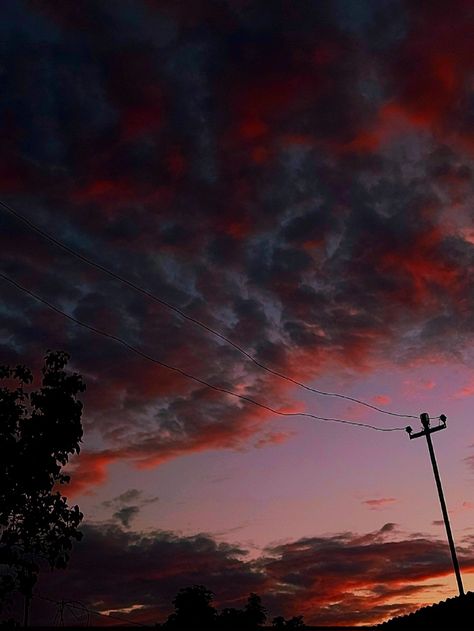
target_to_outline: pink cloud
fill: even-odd
[[[293,431],[287,432],[268,432],[255,443],[255,448],[260,448],[265,447],[271,445],[276,445],[281,444],[286,442],[297,433]]]
[[[378,498],[363,500],[362,503],[368,506],[372,510],[378,510],[397,501],[397,499],[392,497],[386,497],[388,498],[381,497],[383,498]]]
[[[453,397],[457,399],[470,397],[474,395],[474,379],[471,380],[471,381],[453,395]]]

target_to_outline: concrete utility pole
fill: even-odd
[[[431,434],[446,428],[446,415],[440,415],[441,424],[434,427],[430,427],[430,419],[427,413],[419,414],[424,430],[414,434],[412,428],[408,426],[406,430],[411,440],[425,435],[426,438],[440,502],[448,540],[460,597],[465,595],[458,561],[457,557],[446,504],[442,487],[441,481],[431,438]]]

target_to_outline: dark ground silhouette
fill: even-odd
[[[469,592],[463,597],[458,596],[429,606],[423,607],[412,613],[394,618],[378,625],[366,626],[323,626],[305,625],[301,615],[286,619],[281,616],[272,619],[272,625],[266,618],[266,611],[262,604],[260,597],[256,594],[250,594],[243,609],[226,608],[219,612],[212,606],[213,593],[201,584],[181,589],[173,601],[176,609],[163,624],[136,625],[124,619],[123,624],[109,625],[105,622],[97,626],[88,624],[88,629],[104,629],[143,628],[166,631],[278,631],[282,629],[305,629],[309,631],[327,631],[331,630],[344,631],[363,629],[373,631],[416,629],[443,629],[457,631],[471,631],[474,618],[474,592]],[[0,630],[22,628],[21,625],[14,626],[11,622],[0,622]],[[75,626],[67,625],[60,627],[66,630],[76,630],[87,626],[84,624]],[[43,631],[56,629],[58,625],[30,627]]]
[[[428,629],[439,628],[456,631],[461,631],[473,628],[474,622],[474,592],[468,592],[464,597],[458,596],[430,606],[424,607],[410,614],[394,618],[376,627],[379,631],[390,630],[407,629],[411,628],[422,629]]]
[[[374,631],[414,629],[443,629],[457,631],[467,631],[472,629],[474,617],[474,592],[469,592],[463,597],[456,597],[448,599],[439,603],[421,608],[413,613],[397,617],[375,626],[360,626],[356,627],[344,626],[308,626],[298,627],[309,631],[322,631],[334,629],[339,631],[361,629]],[[117,626],[89,626],[88,629],[124,629],[124,624]],[[278,629],[278,622],[275,624],[256,627],[263,630]],[[200,628],[192,624],[187,627],[179,627],[184,631],[193,631]],[[58,628],[53,626],[34,627],[33,628],[46,630]],[[63,626],[64,631],[82,628],[83,627]],[[149,629],[168,628],[160,625],[155,626],[149,625]],[[240,626],[238,630],[243,631],[252,627]],[[218,627],[224,631],[233,627]],[[7,628],[13,628],[0,624],[0,629]]]

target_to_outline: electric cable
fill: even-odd
[[[80,260],[117,280],[168,309],[173,311],[187,320],[230,345],[261,369],[306,390],[318,395],[344,399],[387,415],[402,418],[419,418],[414,415],[393,412],[369,403],[360,399],[339,393],[319,390],[262,363],[242,347],[223,334],[185,312],[181,309],[157,296],[148,290],[125,278],[113,271],[77,251],[43,230],[4,201],[0,200],[0,205],[9,213],[15,217],[30,229],[56,246]]]
[[[141,627],[149,627],[147,625],[130,620],[125,619],[114,615],[104,613],[90,609],[84,605],[80,604],[74,604],[79,601],[60,601],[37,594],[32,597],[34,598],[38,598],[45,601],[50,602],[57,605],[62,605],[72,609],[77,609],[82,611],[86,611],[90,614],[99,616],[113,620],[119,621],[124,623]]]
[[[121,338],[84,322],[65,312],[45,299],[21,285],[11,278],[0,272],[0,278],[1,278],[44,305],[53,311],[80,326],[99,335],[112,340],[120,344],[137,355],[193,381],[213,390],[219,392],[229,395],[257,406],[279,416],[290,417],[304,417],[326,422],[330,422],[339,423],[361,427],[383,432],[400,431],[405,431],[405,428],[398,427],[384,428],[365,423],[343,419],[318,416],[310,413],[302,412],[283,412],[250,398],[223,387],[212,384],[188,372],[159,360],[130,344]]]

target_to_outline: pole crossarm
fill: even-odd
[[[447,428],[446,424],[442,424],[419,432],[415,433],[409,433],[409,435],[410,439],[414,439],[423,436],[425,436],[427,433],[430,434]]]

